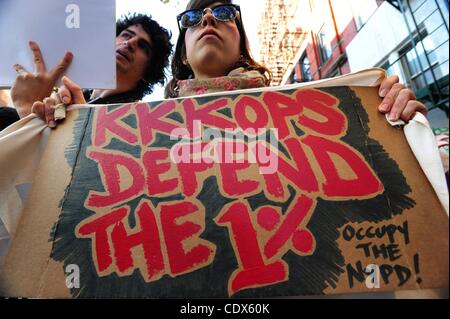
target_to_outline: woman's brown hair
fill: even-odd
[[[167,85],[165,89],[165,98],[174,98],[178,97],[178,80],[185,80],[194,77],[193,70],[183,63],[186,54],[185,41],[186,29],[181,29],[177,42],[175,51],[171,65],[172,74],[173,78]],[[250,52],[248,39],[240,16],[235,20],[240,36],[240,45],[241,57],[233,68],[243,67],[248,71],[253,70],[257,70],[264,76],[266,86],[270,84],[272,78],[271,73],[266,67],[256,62],[251,55]],[[203,9],[213,4],[218,2],[222,4],[232,4],[232,0],[191,0],[187,5],[186,10],[197,9]]]

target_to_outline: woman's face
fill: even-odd
[[[185,35],[186,61],[194,72],[195,78],[201,79],[224,76],[229,72],[239,59],[240,55],[240,35],[235,21],[224,22],[216,20],[213,16],[210,10],[206,10],[203,19],[199,25],[192,28],[188,28]],[[213,8],[222,3],[216,2],[208,8]]]

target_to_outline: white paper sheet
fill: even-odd
[[[116,87],[116,69],[115,46],[116,29],[115,20],[115,0],[0,0],[0,38],[2,42],[0,53],[0,87],[11,87],[17,75],[12,65],[18,63],[25,67],[29,72],[34,72],[34,64],[31,51],[28,46],[29,40],[36,41],[40,47],[48,70],[52,69],[63,57],[66,51],[70,51],[74,54],[74,58],[67,72],[69,77],[84,88],[94,88],[111,89]]]

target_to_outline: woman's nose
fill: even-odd
[[[208,8],[207,7],[204,11],[204,13],[202,21],[202,27],[205,27],[209,25],[216,26],[217,22],[212,13],[212,10]]]

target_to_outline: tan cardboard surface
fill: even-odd
[[[196,174],[195,182],[199,185],[195,193],[187,192],[180,180],[180,168],[172,163],[164,169],[160,164],[169,162],[163,157],[168,144],[158,136],[143,143],[146,131],[140,131],[141,121],[132,126],[125,115],[167,107],[167,102],[149,107],[142,104],[108,108],[106,113],[125,110],[119,125],[140,137],[127,144],[145,151],[159,151],[163,153],[149,153],[148,160],[157,157],[156,164],[142,164],[126,143],[112,143],[113,133],[106,131],[106,142],[93,146],[98,134],[98,120],[103,108],[91,109],[92,114],[83,118],[77,110],[69,112],[64,124],[52,133],[33,181],[33,187],[0,277],[0,294],[10,296],[45,297],[262,297],[360,293],[448,287],[448,217],[408,146],[402,130],[391,127],[377,110],[379,101],[376,88],[358,88],[354,87],[307,91],[309,97],[336,96],[340,101],[336,105],[328,104],[322,106],[328,110],[340,107],[340,111],[333,113],[337,122],[345,115],[348,127],[344,133],[329,137],[316,131],[331,115],[312,111],[309,99],[301,114],[286,117],[287,136],[278,136],[290,156],[280,151],[280,159],[292,164],[296,140],[312,147],[302,146],[319,187],[320,191],[307,191],[308,186],[294,185],[294,176],[279,174],[284,196],[271,195],[263,176],[254,165],[238,170],[234,181],[228,179],[234,172],[232,167],[224,168],[217,164]],[[128,158],[141,164],[147,179],[150,165],[156,170],[161,169],[159,177],[167,192],[151,195],[149,189],[119,201],[107,197],[114,192],[99,158],[104,151],[108,158],[130,153]],[[142,216],[155,216],[155,227],[159,245],[154,240],[148,246],[135,244],[129,251],[113,238],[130,238],[151,221]],[[89,233],[87,229],[102,217],[113,219],[113,212],[127,214],[105,228],[110,252],[96,251],[102,232]],[[66,267],[75,263],[81,267],[81,290],[66,288]],[[358,270],[358,262],[362,270],[372,263],[380,268],[379,288],[371,289],[366,286],[368,275]],[[330,141],[336,145],[349,145],[354,163],[323,151]],[[164,116],[165,123],[182,126],[174,113],[185,119],[189,115],[183,101],[178,99],[169,116]],[[354,189],[356,200],[352,201],[351,192],[346,195],[329,195],[343,190],[331,185],[344,185],[364,173],[367,179]],[[112,180],[121,192],[137,181],[131,178],[135,171],[117,166],[120,181]],[[162,268],[152,276],[148,270],[158,261],[145,254],[157,246],[161,248]],[[177,270],[193,250],[198,249],[194,259],[202,254],[206,257],[182,270]],[[230,100],[222,105],[222,109],[231,108],[231,115],[235,116],[233,106],[242,96],[227,96]],[[209,126],[221,127],[220,121],[234,119],[215,111],[215,118]],[[188,99],[197,108],[215,102],[207,99]],[[271,112],[266,126],[284,129]],[[246,185],[250,190],[234,196],[247,181],[258,183],[259,187],[253,189],[251,183]],[[170,220],[168,216],[182,212],[182,208],[190,210],[189,214]],[[381,232],[379,238],[357,238],[357,234],[375,234]],[[114,203],[96,207],[95,197]],[[306,218],[301,219],[297,213],[310,206]],[[262,104],[268,96],[248,96]],[[175,254],[179,239],[185,255]],[[182,236],[190,224],[195,226],[190,235]],[[278,93],[293,98],[298,91]],[[258,117],[250,112],[247,119],[253,121]],[[291,121],[296,121],[302,132],[295,129]],[[166,200],[156,204],[151,200],[162,198]],[[336,169],[337,182],[330,179]],[[325,143],[323,147],[314,147],[313,143]],[[171,187],[170,180],[177,181],[177,187]],[[264,200],[259,195],[262,190],[267,194]],[[364,188],[371,183],[372,188],[364,193]],[[211,182],[211,177],[216,177],[217,185]],[[327,163],[331,165],[327,171],[323,167]],[[359,162],[359,173],[354,171]],[[181,193],[181,198],[170,197]],[[374,257],[374,248],[380,256]],[[358,97],[364,106],[362,111]]]

